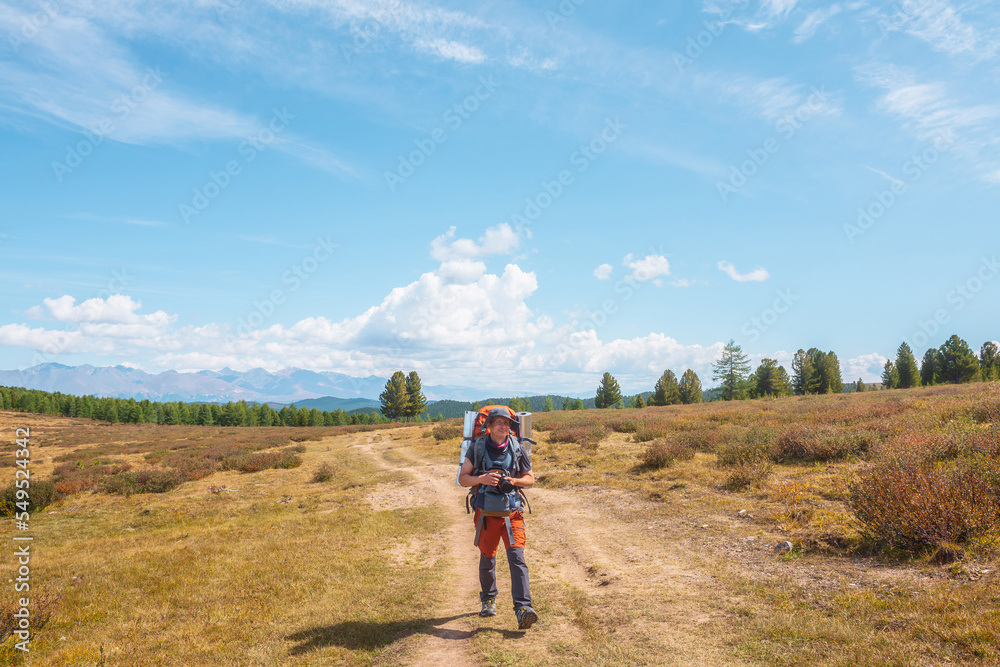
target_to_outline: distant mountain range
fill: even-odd
[[[333,372],[317,372],[294,368],[271,372],[258,368],[241,373],[230,369],[184,373],[170,370],[155,374],[124,366],[98,367],[88,365],[70,366],[54,363],[45,363],[23,370],[0,371],[0,385],[79,395],[144,399],[160,401],[213,402],[238,401],[280,403],[300,402],[306,399],[325,399],[333,396],[349,400],[350,408],[330,400],[331,409],[339,408],[348,410],[376,405],[388,379],[375,376],[360,378]],[[422,390],[429,401],[444,399],[472,401],[482,394],[479,390],[460,386],[425,386]]]

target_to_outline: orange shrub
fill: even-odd
[[[861,472],[849,487],[849,505],[871,539],[891,546],[910,547],[925,545],[937,545],[947,542],[959,543],[997,530],[1000,526],[1000,484],[995,473],[981,462],[962,461],[949,465],[934,462],[916,455],[880,459]]]

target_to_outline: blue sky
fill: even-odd
[[[876,380],[885,359],[906,339],[919,355],[956,332],[975,348],[997,337],[997,198],[1000,191],[999,9],[987,2],[822,3],[797,1],[674,3],[452,3],[334,0],[153,2],[149,1],[0,3],[0,126],[5,207],[0,227],[5,306],[0,311],[0,368],[23,368],[42,362],[136,365],[148,371],[298,367],[365,375],[416,369],[427,382],[526,392],[591,392],[603,371],[613,372],[627,392],[648,390],[663,370],[694,368],[710,387],[710,363],[731,337],[753,357],[788,361],[797,348],[836,351],[846,379]]]

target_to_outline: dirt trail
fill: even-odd
[[[559,614],[539,606],[540,623],[527,633],[517,632],[510,604],[506,564],[498,553],[497,573],[501,591],[497,618],[486,620],[478,618],[478,551],[472,544],[473,525],[463,506],[463,490],[454,485],[457,465],[429,463],[407,447],[408,434],[395,436],[367,433],[364,441],[354,445],[385,469],[403,471],[414,477],[409,487],[417,497],[436,504],[447,527],[435,545],[411,545],[448,560],[447,582],[452,591],[426,630],[402,641],[394,648],[391,664],[460,666],[483,663],[472,639],[479,631],[490,630],[518,642],[518,650],[544,660],[552,643],[572,645],[585,640],[584,634],[605,632],[579,616],[589,609],[622,608],[621,614],[634,616],[615,639],[625,645],[653,643],[661,652],[643,657],[643,664],[700,665],[747,665],[711,640],[711,624],[728,622],[718,586],[686,544],[671,544],[663,518],[647,516],[643,503],[626,494],[598,489],[532,489],[529,494],[534,513],[527,517],[528,541],[527,556],[533,589],[544,586],[551,590],[574,590],[583,595],[585,609],[574,617],[564,609]],[[382,502],[378,490],[373,495],[373,504]]]
[[[435,544],[422,546],[434,557],[445,557],[449,564],[449,573],[446,577],[451,592],[437,614],[440,620],[428,625],[425,632],[418,635],[417,645],[399,647],[401,655],[395,656],[392,664],[405,664],[419,667],[444,665],[451,667],[477,663],[467,645],[473,634],[467,619],[478,612],[478,572],[474,566],[469,566],[478,553],[471,540],[471,521],[460,503],[463,492],[455,484],[456,466],[424,463],[407,458],[407,462],[391,462],[386,458],[387,448],[398,445],[380,434],[369,434],[364,443],[355,446],[370,456],[382,468],[410,473],[414,479],[407,487],[407,495],[435,504],[440,509],[442,522],[448,526],[439,538],[435,538]],[[398,496],[398,489],[392,489],[392,495]],[[398,456],[402,453],[396,449],[391,449]]]

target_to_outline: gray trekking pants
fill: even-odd
[[[524,607],[531,606],[528,571],[524,557],[524,549],[520,547],[510,547],[506,552],[511,574],[511,588],[514,610],[516,611]],[[498,593],[495,569],[496,558],[480,553],[479,575],[481,586],[481,601],[497,597]]]

